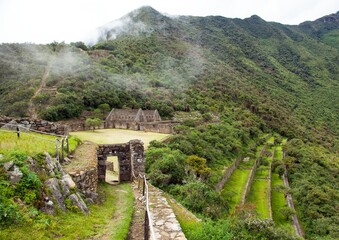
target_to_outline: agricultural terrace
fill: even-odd
[[[287,207],[287,202],[285,198],[284,190],[284,183],[282,177],[280,177],[278,173],[274,172],[273,171],[271,176],[272,186],[272,216],[275,223],[279,226],[286,227],[289,231],[293,232],[293,228],[290,220],[287,220],[283,213],[282,214],[281,210]],[[277,145],[276,144],[275,152],[274,156],[275,160],[282,161],[283,157],[282,145]],[[282,144],[286,142],[286,138],[282,140]]]
[[[125,143],[131,141],[129,140],[137,139],[141,140],[144,144],[145,149],[148,147],[150,142],[154,140],[160,141],[164,139],[170,135],[168,134],[157,133],[149,132],[138,131],[119,129],[100,129],[92,131],[87,131],[71,132],[70,135],[78,136],[82,141],[86,140],[91,141],[98,144],[112,144]]]
[[[234,171],[231,176],[225,184],[221,192],[222,196],[227,199],[228,199],[230,206],[230,211],[233,212],[238,204],[240,204],[241,198],[244,192],[247,181],[248,178],[255,159],[249,159],[247,158],[241,162],[238,167]]]
[[[267,142],[268,144],[268,148],[264,153],[262,157],[261,162],[256,171],[254,178],[248,197],[246,201],[252,203],[256,206],[256,211],[259,218],[270,218],[270,205],[269,201],[270,181],[269,177],[270,175],[270,164],[274,153],[274,147],[272,146],[274,142],[274,137],[270,137]],[[258,156],[258,150],[257,153]]]

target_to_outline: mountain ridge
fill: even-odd
[[[124,22],[114,25],[116,29],[104,28],[101,41],[89,47],[81,42],[67,44],[55,42],[47,45],[23,44],[0,44],[0,114],[27,117],[30,104],[34,105],[35,112],[43,119],[55,121],[80,117],[83,111],[100,112],[100,104],[107,104],[112,108],[130,108],[157,109],[164,119],[182,115],[182,124],[176,128],[176,134],[166,143],[154,143],[154,155],[160,151],[165,157],[152,167],[157,169],[149,173],[157,181],[171,181],[172,192],[185,201],[187,186],[210,191],[209,200],[204,206],[213,206],[213,212],[204,207],[194,209],[205,216],[221,217],[220,204],[228,203],[212,189],[227,165],[239,156],[253,152],[252,144],[263,141],[262,136],[279,135],[289,140],[285,146],[286,158],[275,163],[274,168],[288,170],[292,193],[297,202],[301,220],[305,227],[307,237],[335,236],[337,223],[335,202],[338,200],[336,186],[339,144],[339,112],[339,49],[337,44],[339,40],[338,26],[331,21],[317,21],[295,26],[265,21],[257,16],[241,19],[231,19],[218,16],[199,17],[181,16],[171,18],[147,7],[126,16]],[[192,182],[186,186],[180,180],[185,171],[182,163],[190,155],[197,155],[199,161],[206,162],[203,171],[210,172],[211,177]],[[162,163],[172,167],[160,168]]]

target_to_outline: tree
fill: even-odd
[[[69,44],[75,47],[79,48],[85,51],[89,49],[88,48],[84,42],[79,41],[77,42],[72,42]]]
[[[211,173],[211,169],[206,165],[206,159],[204,158],[199,157],[195,155],[192,155],[187,157],[186,161],[189,167],[189,170],[193,172],[193,175],[194,173],[196,177],[204,179]]]
[[[295,210],[291,209],[293,208],[287,207],[282,208],[280,209],[280,213],[284,216],[286,220],[288,220],[295,214],[296,214]]]
[[[101,113],[105,115],[106,114],[111,110],[111,108],[109,104],[105,103],[101,104],[98,106],[98,109],[100,109]]]
[[[101,125],[101,120],[98,118],[88,118],[87,120],[86,118],[86,123],[85,123],[89,128],[93,127],[93,131],[94,131],[96,127],[100,127]]]

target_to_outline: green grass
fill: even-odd
[[[111,144],[124,143],[134,139],[140,139],[144,144],[145,148],[147,148],[149,144],[152,140],[156,140],[160,141],[170,135],[166,134],[149,132],[138,131],[119,129],[99,129],[94,131],[87,131],[71,132],[70,135],[74,135],[78,137],[82,140],[88,140],[100,144]]]
[[[253,203],[256,207],[256,212],[258,213],[258,217],[261,218],[270,218],[270,214],[268,194],[269,188],[269,170],[270,170],[269,166],[262,166],[262,165],[257,168],[251,187],[250,191],[246,200],[246,202],[248,202]],[[268,141],[268,143],[272,142],[273,144],[274,140],[274,137],[270,137]],[[270,145],[266,150],[271,152],[274,150],[273,149]],[[257,155],[258,157],[260,152],[262,148],[263,147],[259,148],[258,146],[257,151]],[[271,157],[265,157],[265,159],[269,162],[271,161]]]
[[[268,180],[258,179],[254,179],[253,183],[252,184],[250,192],[248,196],[247,201],[255,204],[257,213],[259,218],[270,218],[269,204],[268,201]]]
[[[267,141],[267,143],[272,145],[273,143],[274,145],[274,136],[271,136]]]
[[[283,227],[292,232],[294,231],[294,230],[290,221],[286,220],[282,214],[280,213],[280,209],[281,209],[287,206],[287,202],[286,200],[283,192],[276,190],[276,187],[280,185],[284,185],[283,179],[279,177],[280,176],[276,173],[272,173],[271,175],[272,189],[272,202],[271,200],[272,206],[272,217],[275,223],[279,226]],[[282,145],[277,145],[276,147],[275,154],[275,158],[280,160],[283,158],[282,149]]]
[[[284,225],[288,224],[288,223],[280,212],[279,210],[282,208],[287,206],[287,203],[284,196],[284,193],[276,190],[274,189],[279,185],[284,185],[283,181],[279,176],[278,174],[274,173],[272,173],[272,213],[273,219],[277,225]]]
[[[240,203],[243,192],[248,178],[250,173],[250,169],[253,163],[253,159],[252,161],[246,162],[241,162],[239,165],[237,169],[235,169],[231,176],[225,184],[221,193],[224,197],[229,199],[230,211],[233,212],[238,204]]]
[[[265,166],[259,166],[257,169],[256,173],[255,178],[261,179],[264,178],[268,178],[269,174],[269,167]]]
[[[5,132],[0,130],[0,153],[5,155],[12,151],[19,151],[29,155],[35,154],[41,152],[45,152],[45,151],[49,153],[53,156],[55,156],[56,142],[56,137],[44,134],[40,134],[31,132],[26,132],[28,133],[22,132],[20,134],[20,138],[18,138],[16,132]],[[69,140],[70,147],[70,151],[74,150],[78,143],[77,139],[72,136]]]
[[[106,183],[99,185],[99,192],[104,193],[106,196],[105,201],[99,205],[91,205],[90,208],[91,213],[88,216],[81,213],[67,212],[68,214],[60,213],[55,216],[51,216],[42,214],[35,220],[22,225],[13,226],[0,231],[0,239],[65,239],[83,239],[96,237],[96,239],[110,239],[121,240],[126,239],[133,212],[133,195],[131,185],[127,183],[113,186]]]
[[[282,145],[277,145],[275,149],[275,151],[274,158],[280,160],[282,160],[283,156],[282,147]]]

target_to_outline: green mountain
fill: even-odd
[[[235,157],[247,151],[262,133],[274,132],[294,141],[288,146],[290,161],[288,165],[292,191],[301,205],[299,211],[307,236],[334,236],[338,233],[335,227],[338,223],[338,162],[339,82],[339,12],[313,21],[294,26],[265,21],[256,15],[245,19],[231,19],[218,16],[201,17],[183,16],[172,17],[166,16],[149,7],[143,7],[132,12],[120,19],[98,29],[97,41],[90,47],[80,42],[68,44],[54,42],[47,45],[23,44],[1,44],[0,49],[0,114],[16,116],[39,116],[48,120],[58,120],[77,117],[85,110],[94,110],[101,104],[106,103],[115,108],[131,108],[158,109],[161,115],[168,118],[175,117],[183,119],[183,125],[177,129],[179,134],[169,143],[170,151],[179,151],[178,159],[184,157],[179,154],[195,155],[207,159],[207,166],[216,172],[205,184],[211,188],[221,176],[221,169]],[[180,196],[178,188],[166,189]],[[182,179],[172,179],[171,184],[180,184]],[[204,210],[197,207],[196,211],[204,214]],[[305,188],[310,191],[302,194]],[[188,118],[181,115],[196,116]],[[211,217],[221,217],[215,214]]]

